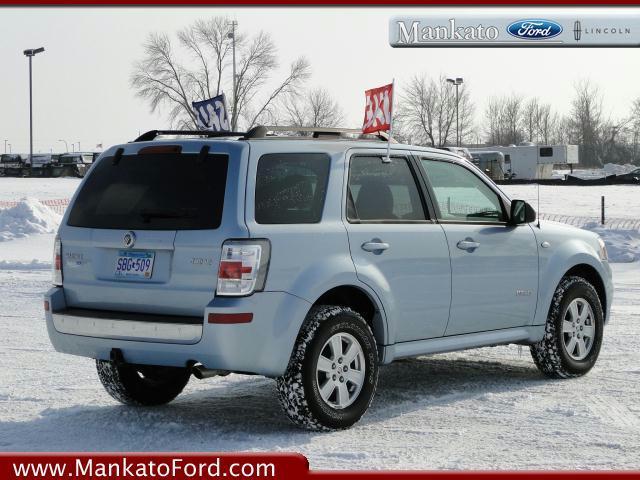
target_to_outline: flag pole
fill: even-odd
[[[390,124],[388,134],[387,151],[387,155],[385,160],[386,164],[391,162],[390,154],[390,150],[391,140],[393,133],[393,105],[395,98],[395,78],[393,78],[392,81],[391,97],[390,102]]]

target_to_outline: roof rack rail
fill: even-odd
[[[244,135],[243,139],[262,138],[269,136],[269,133],[282,132],[299,132],[312,133],[313,138],[319,138],[323,136],[335,136],[339,137],[348,134],[355,134],[362,138],[366,138],[372,136],[386,142],[390,138],[386,132],[377,132],[374,134],[363,134],[361,129],[330,127],[315,127],[293,126],[264,126],[260,125],[252,128]],[[398,143],[395,139],[391,138],[391,143]]]
[[[223,132],[200,130],[152,130],[144,133],[134,140],[134,142],[140,142],[151,141],[162,135],[172,135],[195,136],[205,136],[210,138],[221,137],[238,137],[245,136],[247,132]]]
[[[312,138],[320,138],[324,136],[341,137],[347,134],[354,134],[361,138],[368,138],[373,137],[383,141],[389,141],[389,135],[385,132],[377,132],[373,134],[365,134],[359,129],[328,127],[279,126],[265,126],[259,125],[250,129],[246,132],[222,132],[202,130],[151,130],[139,136],[133,142],[142,142],[151,141],[159,136],[166,135],[201,136],[210,138],[233,137],[240,137],[244,140],[262,138],[270,136],[277,132],[299,132],[312,133]],[[395,139],[391,138],[391,143],[398,143]]]

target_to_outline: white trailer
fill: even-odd
[[[547,179],[552,178],[553,166],[557,164],[575,165],[579,163],[578,145],[520,145],[506,147],[498,146],[494,147],[474,148],[468,149],[472,152],[481,152],[494,151],[504,153],[505,170],[513,179]]]

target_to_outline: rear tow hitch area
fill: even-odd
[[[205,368],[201,365],[194,365],[192,368],[192,373],[197,379],[201,380],[210,378],[218,376],[228,376],[231,372],[226,370],[210,369]]]

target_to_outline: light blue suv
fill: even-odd
[[[81,185],[63,219],[55,245],[54,287],[45,296],[46,321],[51,341],[58,351],[96,359],[100,381],[115,399],[130,405],[160,405],[175,399],[192,375],[203,378],[235,372],[275,377],[283,410],[295,424],[315,430],[338,429],[352,425],[364,414],[373,399],[380,366],[400,358],[503,344],[530,345],[534,362],[543,373],[554,378],[580,377],[596,363],[612,299],[612,278],[603,241],[595,234],[560,224],[535,221],[535,212],[525,201],[511,200],[472,163],[445,151],[392,143],[388,158],[386,142],[347,138],[337,130],[319,130],[309,137],[272,136],[260,126],[244,134],[202,134],[190,140],[184,132],[153,131],[128,144],[112,147],[101,155]]]

